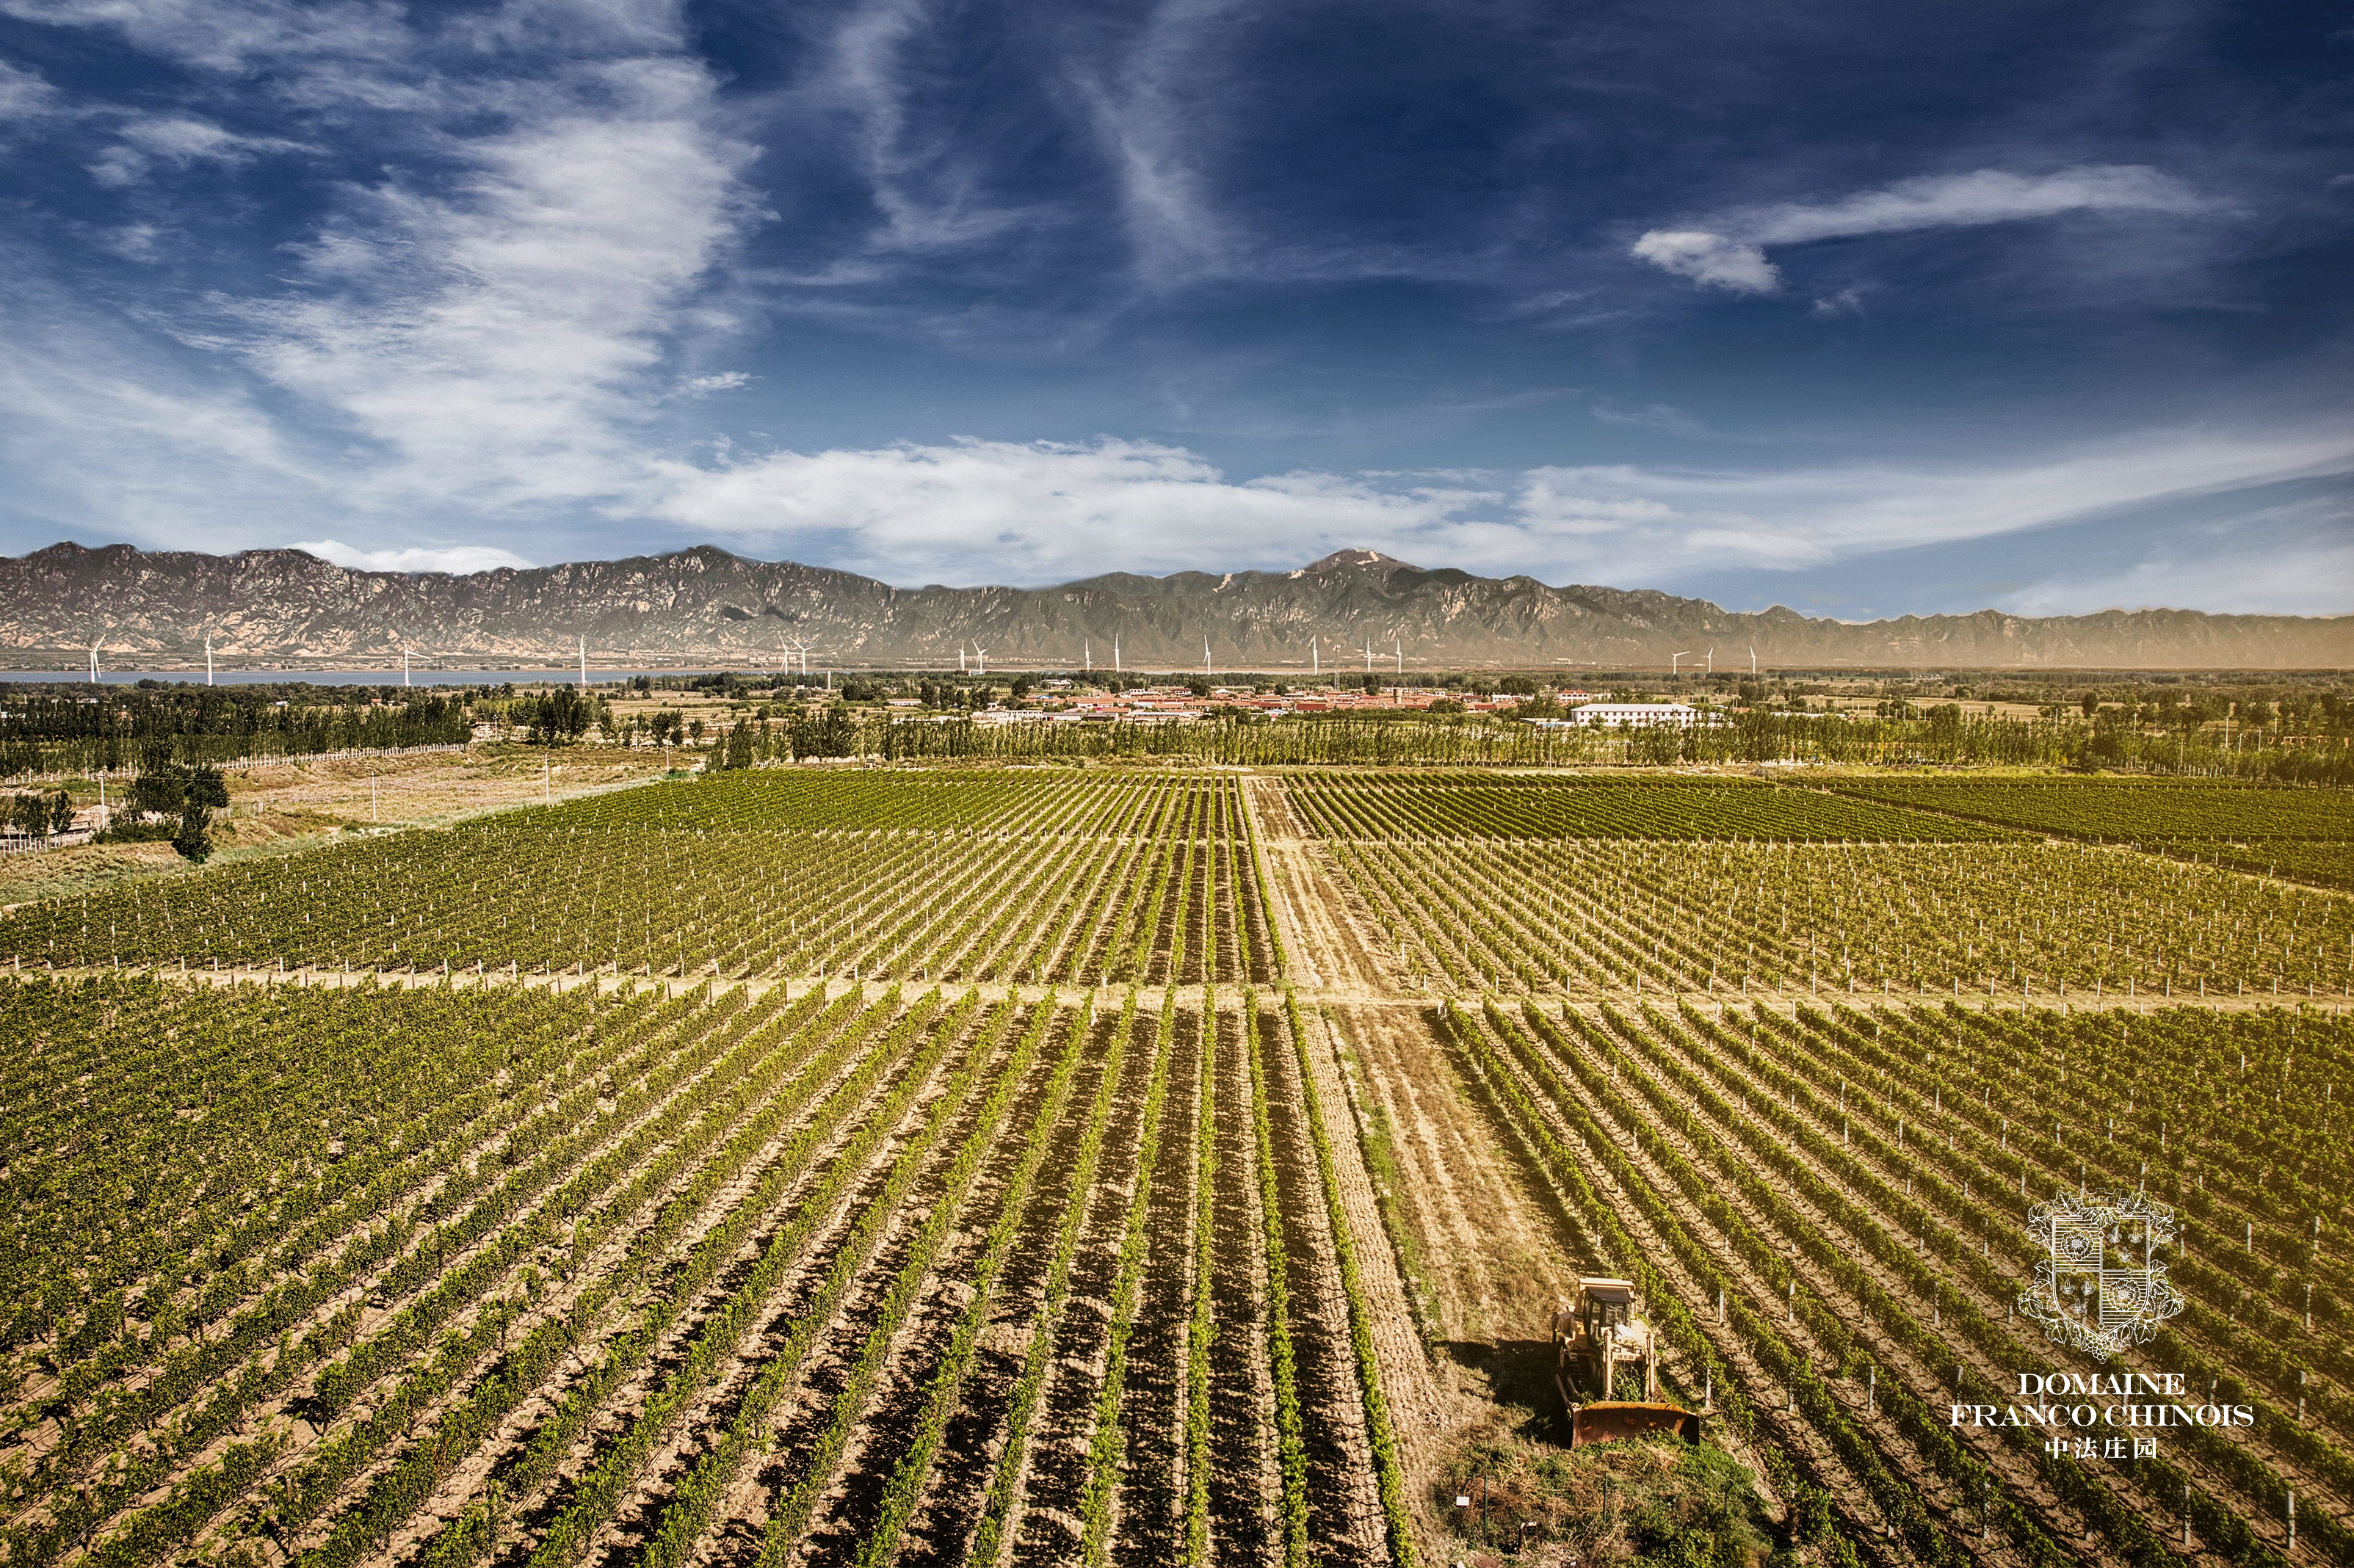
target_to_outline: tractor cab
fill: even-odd
[[[1556,1383],[1571,1419],[1572,1446],[1669,1431],[1690,1442],[1699,1441],[1700,1416],[1659,1398],[1657,1340],[1630,1280],[1603,1277],[1579,1277],[1574,1297],[1556,1310],[1553,1324],[1556,1358]],[[1617,1398],[1620,1372],[1634,1373],[1639,1368],[1640,1395],[1629,1401]]]

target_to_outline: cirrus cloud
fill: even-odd
[[[1780,272],[1766,256],[1766,246],[1934,228],[1979,226],[2079,212],[2131,211],[2189,214],[2212,206],[2178,180],[2145,165],[2083,165],[2037,176],[1988,169],[1954,175],[1924,176],[1827,201],[1784,203],[1734,209],[1690,228],[1647,230],[1629,249],[1635,258],[1700,284],[1747,294],[1771,294],[1780,288]]]

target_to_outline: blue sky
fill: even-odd
[[[348,563],[465,569],[715,544],[914,583],[1049,583],[1107,569],[1286,567],[1360,544],[1414,561],[1852,616],[1999,607],[2041,614],[2142,605],[2326,614],[2354,609],[2354,15],[2342,5],[1681,3],[1027,4],[842,0],[688,5],[573,0],[407,6],[364,0],[0,0],[0,550],[75,539],[216,550],[302,543]]]

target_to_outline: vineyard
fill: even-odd
[[[1559,1395],[1515,1373],[1578,1272],[1634,1279],[1668,1350],[1662,1372],[1792,1563],[2354,1563],[2354,1282],[2343,1206],[2354,900],[2158,847],[2187,824],[2283,853],[2325,848],[2342,798],[2319,791],[2133,785],[2107,807],[2073,784],[1808,788],[1734,779],[1065,768],[730,769],[20,907],[0,918],[0,1089],[7,1245],[0,1247],[0,1550],[7,1567],[796,1568],[808,1563],[1426,1563],[1522,1542],[1524,1562],[1624,1561],[1631,1537],[1525,1479],[1540,1473],[1634,1499],[1639,1482],[1547,1448]],[[2037,1262],[2031,1202],[2119,1191],[2173,1205],[2181,1312],[2106,1369],[2052,1343],[2018,1305]],[[2020,1374],[2052,1369],[2174,1376],[2185,1409],[2248,1413],[2144,1434],[1959,1420],[2020,1404]]]
[[[2172,856],[2333,886],[2354,887],[2354,804],[2344,790],[2073,780],[2062,783],[1842,783],[1840,792],[1973,821],[2098,842],[2124,842]]]
[[[1877,993],[2171,999],[2178,995],[2343,996],[2354,988],[2354,908],[2344,898],[2127,852],[2041,842],[1930,843],[1909,812],[1842,816],[1843,800],[1814,790],[1488,780],[1461,787],[1320,775],[1288,786],[1298,816],[1323,831],[1330,851],[1367,906],[1408,987],[1510,992]],[[1849,842],[1809,843],[1836,821]],[[1769,822],[1797,842],[1770,842]],[[1563,824],[1584,821],[1590,831],[1572,837]],[[1734,802],[1712,818],[1709,800]]]
[[[964,1560],[1030,1562],[1386,1561],[1397,1489],[1377,1371],[1363,1351],[1330,1160],[1319,1160],[1305,1038],[1267,996],[989,1001],[968,990],[649,991],[202,989],[110,980],[8,987],[9,1035],[41,1047],[7,1064],[12,1234],[5,1285],[14,1393],[7,1451],[10,1563],[208,1560],[758,1563]]]
[[[1338,774],[1295,774],[1286,783],[1296,810],[1317,830],[1331,837],[1359,839],[1441,839],[1464,836],[1523,839],[1756,840],[1782,842],[1992,841],[2012,836],[1998,830],[1822,793],[1735,781],[1631,780],[1587,776],[1569,779],[1473,777],[1438,781],[1426,775]]]
[[[2272,1013],[2233,1019],[2196,1009],[2115,1015],[1915,1007],[1511,1005],[1445,1002],[1432,1016],[1447,1054],[1491,1109],[1584,1255],[1638,1280],[1671,1330],[1677,1379],[1695,1401],[1711,1390],[1728,1425],[1778,1457],[1787,1486],[1827,1489],[1867,1555],[1905,1561],[2171,1562],[2182,1532],[2222,1562],[2280,1561],[2295,1493],[2301,1551],[2326,1562],[2354,1557],[2349,1339],[2342,1208],[2326,1190],[2345,1131],[2330,1089],[2347,1074],[2354,1034],[2343,1022]],[[2141,1457],[2102,1433],[2090,1454],[2053,1455],[2048,1427],[1954,1425],[1949,1405],[2018,1401],[2018,1372],[2061,1361],[2014,1303],[2036,1257],[2018,1220],[2028,1194],[2147,1186],[2179,1207],[2188,1223],[2172,1273],[2192,1304],[2124,1366],[2182,1374],[2198,1406],[2244,1406],[2253,1425],[2170,1426]]]
[[[27,909],[0,921],[0,953],[39,965],[270,964],[334,970],[510,969],[687,977],[799,976],[1157,984],[1270,980],[1273,953],[1233,780],[1166,776],[832,775],[765,771],[656,785],[488,819],[455,830],[353,840],[287,865],[252,863]]]
[[[2221,839],[2228,840],[2354,840],[2354,803],[2340,790],[2143,781],[1983,782],[1876,781],[1837,784],[1843,794],[2059,835],[2114,840]]]

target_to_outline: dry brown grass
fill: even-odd
[[[579,746],[554,752],[504,744],[482,744],[456,752],[287,763],[237,770],[226,775],[231,806],[216,816],[211,831],[219,861],[277,854],[322,844],[348,831],[432,825],[550,799],[559,800],[655,776],[663,767],[661,751]],[[82,893],[127,878],[175,874],[191,868],[166,842],[87,845],[0,857],[0,907]]]

